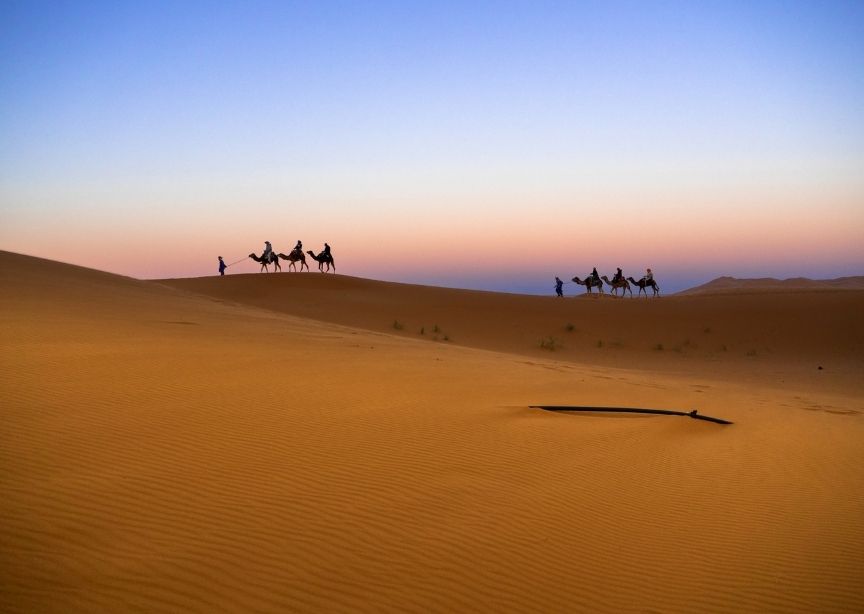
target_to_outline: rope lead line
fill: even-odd
[[[226,264],[226,268],[243,261],[247,259],[249,257],[245,257],[238,260],[227,265]]]
[[[570,411],[593,412],[616,413],[633,413],[686,416],[696,419],[727,425],[734,423],[723,419],[698,414],[697,410],[693,410],[688,412],[673,410],[665,410],[638,408],[606,407],[584,406],[557,406],[538,405],[529,407],[542,409],[548,411]]]

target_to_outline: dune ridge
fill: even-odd
[[[765,278],[758,278],[752,279],[723,276],[701,285],[678,292],[677,295],[755,292],[792,292],[826,290],[864,290],[864,276],[849,276],[832,279],[816,280],[802,277],[785,279]]]
[[[787,369],[794,347],[773,362],[766,356],[749,382],[677,367],[637,369],[648,350],[622,348],[628,369],[534,348],[514,353],[478,336],[471,347],[420,338],[377,319],[401,307],[425,318],[431,295],[420,292],[412,306],[386,288],[318,274],[289,283],[323,284],[305,293],[277,276],[225,280],[242,288],[222,297],[76,269],[0,253],[0,342],[0,464],[1,610],[6,611],[491,611],[855,611],[864,608],[864,592],[858,579],[864,553],[860,392],[851,383],[827,393],[823,381],[779,388],[767,371]],[[527,408],[533,403],[568,404],[574,401],[693,408],[736,421],[732,428],[673,417],[565,416]],[[454,329],[492,316],[469,296],[457,294],[434,309]],[[340,322],[315,320],[270,307],[275,300],[332,317]],[[857,365],[854,343],[839,349],[836,364]],[[238,301],[256,291],[269,308]],[[341,294],[341,316],[325,293]],[[499,314],[528,306],[503,302]],[[826,303],[842,317],[848,303]],[[694,352],[684,364],[709,360]],[[720,322],[711,335],[734,330]],[[518,334],[503,345],[522,347]]]

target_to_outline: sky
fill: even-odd
[[[244,255],[262,252],[265,239],[286,254],[298,239],[315,252],[329,242],[340,273],[386,280],[510,292],[552,294],[556,275],[566,280],[596,268],[610,277],[619,266],[638,279],[649,266],[665,291],[684,289],[720,276],[829,278],[864,274],[864,1],[606,1],[259,2],[161,2],[0,0],[0,248],[146,279],[215,275],[219,254],[230,264],[229,274],[257,272],[258,266]]]

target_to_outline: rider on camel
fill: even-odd
[[[331,258],[330,248],[329,244],[325,242],[324,244],[324,248],[321,254],[321,256],[328,258]]]
[[[272,246],[269,241],[265,241],[265,248],[263,254],[262,252],[261,261],[269,263],[273,259],[275,255],[273,252]]]
[[[303,250],[302,249],[302,241],[298,240],[294,248],[293,247],[293,252],[296,252],[297,254],[301,254]]]
[[[619,267],[618,266],[616,274],[614,275],[612,280],[613,284],[620,281],[624,279],[623,270]]]
[[[596,267],[594,267],[590,276],[590,277],[592,281],[593,285],[599,285],[601,284],[599,275],[597,270]]]
[[[641,281],[645,281],[649,286],[653,281],[653,273],[651,269],[652,268],[647,268],[645,277],[644,275]]]

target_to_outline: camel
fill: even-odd
[[[603,286],[602,281],[596,281],[589,275],[583,282],[578,276],[573,278],[572,277],[572,281],[580,285],[586,286],[587,291],[590,295],[592,292],[592,287],[598,288],[600,294],[603,294]]]
[[[629,284],[627,280],[623,278],[619,280],[614,282],[610,281],[606,275],[605,275],[600,278],[612,287],[612,292],[617,295],[617,288],[623,288],[622,292],[622,296],[629,291],[632,298],[632,291]]]
[[[334,274],[336,270],[335,267],[335,263],[332,255],[328,255],[323,252],[316,256],[311,250],[307,250],[307,252],[313,260],[318,261],[319,271],[324,272],[323,267],[325,263],[327,266],[327,272],[329,272],[332,264]]]
[[[261,264],[261,272],[265,271],[269,272],[268,265],[273,263],[274,267],[274,273],[277,269],[281,271],[281,266],[279,263],[278,255],[272,254],[269,260],[266,260],[257,256],[256,254],[252,253],[248,257],[252,259]]]
[[[653,279],[649,280],[643,278],[637,282],[633,277],[626,278],[634,285],[639,287],[639,294],[645,292],[647,299],[647,292],[646,287],[652,287],[653,291],[653,296],[659,296],[660,289],[656,282]]]
[[[308,272],[309,269],[305,255],[300,249],[294,249],[287,255],[278,252],[277,257],[283,260],[289,261],[289,271],[292,267],[297,272],[296,265],[297,260],[301,262],[300,271],[305,267]]]

